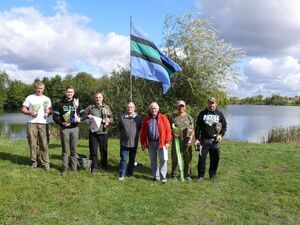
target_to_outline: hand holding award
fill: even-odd
[[[222,123],[218,122],[215,124],[215,128],[217,132],[217,136],[216,139],[217,141],[221,141],[222,137],[220,136],[220,132],[222,129]]]
[[[77,109],[79,106],[79,100],[78,98],[74,98],[73,100],[74,112],[74,120],[71,120],[71,123],[75,123],[78,122],[79,124],[80,120],[80,119],[77,114]]]
[[[44,101],[43,103],[44,113],[44,118],[47,118],[48,116],[48,101]]]

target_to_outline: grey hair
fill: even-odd
[[[159,111],[159,106],[157,102],[152,102],[149,107],[150,110],[152,107],[152,106],[156,106]]]
[[[40,82],[42,81],[38,81],[34,83],[34,87],[36,88],[40,86],[45,86],[44,83]]]
[[[135,109],[135,104],[133,102],[129,102],[128,101],[127,106],[131,104],[131,106],[132,104]]]

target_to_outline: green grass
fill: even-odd
[[[91,176],[88,171],[81,170],[77,173],[70,172],[66,177],[61,177],[59,172],[60,166],[60,142],[52,140],[50,144],[51,160],[52,169],[48,174],[40,167],[34,170],[30,169],[29,151],[26,141],[18,141],[0,140],[0,224],[133,224],[256,224],[300,224],[300,156],[299,145],[287,144],[253,144],[225,141],[222,146],[217,182],[211,182],[208,178],[201,184],[194,182],[173,182],[169,180],[167,184],[153,183],[150,176],[150,165],[147,153],[139,150],[137,156],[137,160],[144,165],[135,168],[135,179],[126,179],[123,183],[118,180],[119,140],[109,140],[109,171],[105,173],[100,171],[96,176]],[[77,151],[86,155],[88,150],[87,140],[81,140]],[[195,181],[197,156],[194,151],[193,162],[193,172]],[[170,171],[171,162],[167,164]]]

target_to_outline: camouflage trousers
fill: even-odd
[[[49,157],[48,145],[46,127],[48,125],[44,124],[32,123],[28,123],[27,126],[27,138],[30,149],[30,158],[32,162],[33,163],[37,163],[38,158],[40,159],[42,166],[46,166],[50,164]]]

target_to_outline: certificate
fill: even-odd
[[[94,116],[92,117],[94,118],[90,119],[89,123],[91,132],[95,132],[99,131],[101,125],[102,119],[98,117]]]
[[[167,146],[163,146],[163,150],[162,148],[163,152],[163,156],[165,161],[169,160],[168,159],[168,148],[165,147]]]

